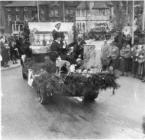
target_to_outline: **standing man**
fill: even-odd
[[[56,37],[59,36],[61,37],[60,44],[61,46],[60,47],[62,48],[62,52],[65,56],[66,52],[66,46],[68,45],[66,45],[64,33],[60,31],[61,25],[60,21],[59,23],[56,24],[54,30],[52,32],[53,40],[56,40]]]
[[[110,47],[107,42],[105,39],[104,44],[101,50],[101,56],[102,70],[105,71],[106,71],[108,67],[109,66],[111,61],[110,54]]]
[[[50,47],[51,54],[50,55],[51,60],[55,62],[59,55],[60,57],[61,53],[61,36],[58,32],[55,36],[55,40],[53,42]]]
[[[112,42],[110,45],[111,48],[110,51],[111,63],[110,64],[113,68],[113,70],[119,69],[119,48],[117,47],[115,42]]]

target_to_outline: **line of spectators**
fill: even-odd
[[[5,67],[9,67],[8,62],[11,61],[12,61],[13,64],[19,63],[17,61],[21,56],[23,53],[23,46],[22,42],[23,42],[21,37],[13,36],[9,36],[11,37],[6,38],[3,36],[1,36],[0,39],[0,45],[1,61],[1,66]]]
[[[102,50],[102,57],[101,55],[102,69],[104,70],[108,69],[109,70],[113,70],[113,71],[117,70],[121,71],[122,75],[123,76],[127,76],[130,74],[134,77],[141,79],[144,83],[145,81],[145,45],[135,45],[131,47],[131,45],[127,43],[128,44],[123,44],[122,48],[119,49],[116,44],[115,42],[114,42],[110,44],[109,45],[106,41]]]

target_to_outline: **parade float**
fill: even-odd
[[[88,69],[87,64],[88,66],[87,61],[83,63],[82,62],[83,68],[83,70],[80,66],[78,69],[75,69],[75,65],[71,65],[71,63],[65,60],[57,59],[56,62],[52,61],[51,58],[51,53],[55,53],[49,50],[50,42],[49,37],[53,35],[51,34],[53,27],[48,24],[44,30],[44,26],[41,28],[39,22],[37,26],[32,26],[29,23],[30,33],[30,43],[34,45],[30,46],[30,47],[32,51],[32,55],[28,57],[25,54],[22,58],[22,72],[23,78],[28,80],[28,84],[36,90],[39,100],[40,104],[47,104],[48,102],[48,98],[49,98],[54,95],[58,95],[76,97],[82,97],[84,102],[85,101],[94,101],[98,96],[100,90],[105,90],[109,88],[113,88],[113,95],[116,88],[117,89],[118,88],[118,84],[116,82],[116,78],[114,75],[107,72],[102,72],[98,70],[94,72],[94,69]],[[36,33],[45,32],[51,27],[51,30],[50,30],[48,39],[45,48],[44,45],[38,45],[31,43],[31,41],[33,42],[35,40],[39,40],[35,38],[39,36],[35,34]],[[69,33],[72,28],[65,28],[68,35],[68,40],[72,41],[71,40],[71,36],[70,38]],[[34,30],[33,31],[33,41],[32,41],[31,31],[31,27],[35,28],[35,32],[34,34]],[[39,34],[40,39],[44,35],[40,36]],[[99,59],[97,55],[96,60]],[[38,42],[42,42],[44,41],[40,41]],[[41,57],[37,56],[41,55]],[[42,44],[44,43],[39,43]],[[90,58],[85,58],[88,59]]]

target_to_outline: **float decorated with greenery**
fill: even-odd
[[[88,70],[87,68],[83,67],[84,63],[78,63],[82,65],[72,71],[71,68],[72,66],[76,67],[77,64],[75,65],[65,60],[59,60],[59,63],[61,63],[61,67],[58,69],[56,62],[52,61],[51,58],[51,52],[49,52],[49,49],[43,48],[46,50],[42,51],[42,49],[39,54],[39,48],[30,48],[31,52],[32,52],[31,56],[26,54],[22,64],[22,68],[23,78],[28,80],[28,84],[34,88],[37,92],[38,97],[41,104],[47,104],[48,102],[48,98],[49,98],[54,95],[73,96],[82,97],[84,102],[85,101],[94,101],[97,97],[99,93],[100,90],[105,90],[109,88],[113,88],[113,94],[115,93],[114,91],[120,86],[117,84],[115,75],[108,72],[98,72],[100,71],[95,72],[94,70]],[[68,66],[65,65],[68,64]]]

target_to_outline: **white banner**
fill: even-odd
[[[39,46],[37,45],[42,46],[44,46],[44,44],[49,45],[47,44],[51,44],[53,40],[52,33],[52,32],[55,28],[55,26],[58,22],[29,22],[28,25],[29,25],[30,33],[30,37],[31,45],[36,46],[34,45]],[[64,32],[65,40],[67,43],[68,44],[73,42],[73,35],[74,35],[73,31],[73,27],[74,23],[70,22],[60,22],[58,23],[61,23],[60,30],[58,31],[63,32]]]
[[[85,68],[90,69],[88,68],[95,67],[98,71],[98,73],[101,69],[101,59],[100,61],[101,53],[101,49],[103,45],[104,42],[102,41],[90,41],[92,42],[88,42],[84,47],[84,64]]]

